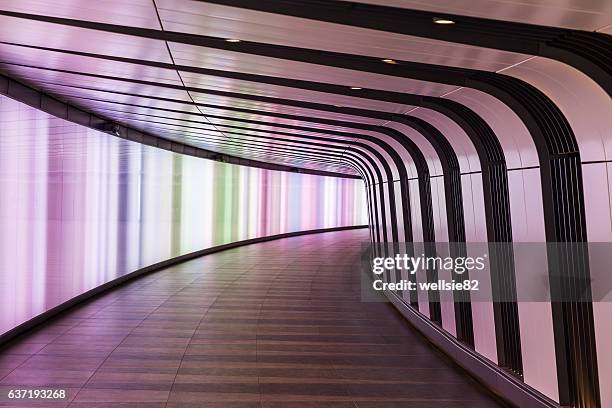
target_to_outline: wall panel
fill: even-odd
[[[5,97],[0,97],[0,247],[0,334],[88,290],[140,268],[180,255],[217,245],[261,236],[319,228],[367,224],[365,193],[362,181],[273,171],[209,161],[127,141],[56,118]]]

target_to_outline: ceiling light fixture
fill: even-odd
[[[389,64],[398,64],[398,62],[392,59],[382,59],[382,62]]]
[[[360,90],[363,88],[355,86],[351,86],[350,89],[353,90]]]
[[[444,25],[450,25],[455,24],[455,21],[445,18],[434,17],[433,20],[434,23]]]
[[[239,39],[233,38],[229,38],[224,40],[227,42],[234,43],[238,43],[242,41]]]

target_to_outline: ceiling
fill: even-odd
[[[347,108],[357,108],[380,112],[407,113],[416,109],[408,100],[393,102],[363,96],[358,88],[439,97],[457,91],[461,85],[413,78],[400,74],[408,62],[494,72],[501,71],[530,59],[532,55],[375,30],[200,1],[174,0],[35,1],[31,0],[0,0],[0,71],[65,101],[114,121],[163,138],[234,156],[312,169],[354,174],[357,170],[341,158],[361,131],[350,123],[382,125],[386,120],[354,115]],[[612,2],[587,1],[577,5],[546,1],[525,2],[481,0],[467,1],[363,1],[373,4],[589,30],[605,30],[611,21]],[[361,63],[381,65],[375,70],[357,68]],[[381,59],[392,59],[400,64],[386,63]]]

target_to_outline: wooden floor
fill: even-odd
[[[495,407],[499,405],[428,346],[388,304],[360,302],[360,281],[352,266],[359,260],[362,242],[368,239],[367,230],[354,230],[291,238],[243,247],[200,258],[147,276],[73,310],[0,351],[0,406],[105,407],[310,408]],[[10,388],[67,388],[68,399],[54,403],[8,402],[5,394]]]

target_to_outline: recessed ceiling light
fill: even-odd
[[[455,21],[449,19],[443,18],[434,17],[433,20],[434,23],[444,25],[450,25],[455,24]]]
[[[230,38],[229,38],[224,40],[227,42],[234,43],[238,43],[242,41],[240,39]]]
[[[382,62],[389,64],[397,64],[397,61],[396,61],[392,59],[382,59]]]
[[[355,86],[351,86],[350,89],[353,90],[360,90],[363,88]]]

